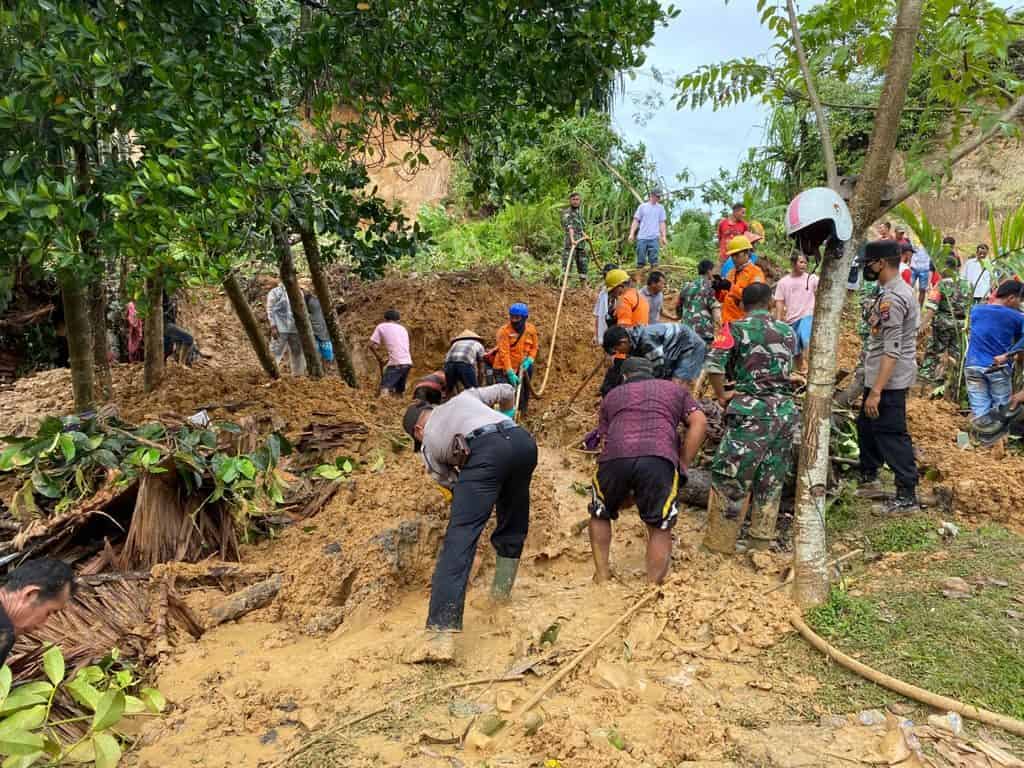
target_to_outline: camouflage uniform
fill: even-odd
[[[688,325],[710,346],[715,336],[714,317],[714,310],[721,306],[715,295],[711,282],[700,275],[694,280],[686,284],[681,288],[677,305],[678,314],[681,322]]]
[[[564,232],[564,241],[562,259],[562,270],[566,268],[570,256],[574,256],[578,274],[582,277],[587,274],[589,241],[580,241],[585,233],[585,227],[582,215],[581,209],[570,206],[562,210],[561,221]],[[572,244],[573,240],[579,241],[574,250]]]
[[[966,316],[970,288],[966,281],[958,278],[946,277],[932,288],[923,308],[932,312],[932,323],[931,336],[920,372],[922,378],[935,382],[940,378],[936,370],[944,355],[948,354],[954,365],[958,366],[961,352],[961,336],[964,320]]]
[[[725,499],[725,518],[734,521],[738,518],[747,495],[752,493],[751,536],[758,539],[772,539],[783,484],[792,462],[792,439],[798,424],[798,410],[792,395],[790,377],[796,341],[789,324],[772,319],[767,309],[750,312],[747,317],[724,326],[716,338],[708,357],[706,369],[709,374],[722,374],[735,381],[735,395],[729,403],[726,414],[726,433],[713,460],[711,467],[713,489]]]

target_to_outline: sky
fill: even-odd
[[[649,75],[639,74],[634,81],[627,79],[625,97],[619,100],[613,114],[613,122],[617,130],[631,143],[643,142],[669,189],[677,186],[675,176],[685,168],[690,171],[696,184],[715,178],[720,167],[733,167],[745,156],[747,149],[759,143],[768,110],[755,100],[714,112],[709,106],[699,110],[677,110],[672,98],[674,77],[666,77],[666,86],[660,87]],[[772,34],[760,25],[758,15],[754,10],[755,0],[733,0],[727,4],[722,0],[674,0],[682,12],[669,26],[658,31],[653,44],[648,50],[643,71],[652,68],[678,76],[706,64],[736,56],[765,57],[773,41]],[[656,88],[663,94],[667,102],[645,125],[634,121],[635,108],[632,97]]]

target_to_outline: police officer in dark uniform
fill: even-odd
[[[885,505],[885,511],[896,513],[912,512],[918,509],[916,490],[918,474],[914,452],[906,421],[906,402],[908,392],[915,382],[917,373],[916,345],[919,305],[912,289],[900,276],[900,254],[895,241],[875,241],[867,244],[862,261],[863,276],[866,281],[878,281],[879,293],[865,309],[865,319],[869,332],[864,356],[865,390],[857,425],[860,454],[860,495],[876,494],[882,490],[877,474],[884,463],[894,471],[897,495]]]

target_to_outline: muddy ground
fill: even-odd
[[[285,587],[272,605],[180,647],[154,671],[157,683],[174,707],[169,717],[147,727],[129,766],[513,766],[544,765],[583,766],[837,766],[877,756],[887,726],[858,726],[848,712],[806,711],[819,683],[816,677],[776,667],[772,650],[790,634],[787,590],[768,591],[784,577],[786,555],[722,558],[700,552],[702,511],[689,509],[678,524],[672,577],[661,598],[621,627],[541,704],[544,724],[529,737],[512,714],[563,663],[595,638],[643,594],[644,529],[634,515],[624,514],[612,542],[617,581],[601,588],[592,584],[589,544],[573,525],[585,518],[591,458],[571,448],[571,439],[592,425],[598,377],[569,411],[562,407],[599,359],[593,340],[593,291],[574,288],[566,299],[551,378],[528,423],[541,442],[541,459],[533,486],[530,533],[513,602],[497,609],[486,598],[494,555],[484,536],[471,586],[458,666],[446,669],[405,665],[401,656],[422,630],[434,558],[448,509],[400,435],[401,402],[376,399],[377,365],[362,346],[385,308],[396,306],[410,330],[416,375],[439,367],[449,339],[467,326],[490,340],[512,301],[527,301],[542,337],[541,375],[545,369],[559,292],[551,286],[517,284],[504,272],[338,284],[343,328],[352,340],[362,389],[351,390],[333,376],[316,382],[285,377],[272,383],[262,375],[222,294],[200,293],[182,306],[182,324],[194,332],[207,358],[192,370],[171,364],[165,383],[154,393],[143,394],[141,366],[115,367],[115,401],[126,419],[177,418],[206,407],[214,418],[257,418],[294,436],[312,422],[358,421],[369,431],[337,452],[362,461],[348,483],[319,514],[243,549],[244,562],[283,574]],[[956,432],[967,423],[949,404],[921,400],[910,405],[910,431],[937,484],[951,488],[954,518],[968,524],[992,520],[1024,527],[1021,498],[1024,458],[956,448]],[[68,372],[51,371],[20,381],[0,397],[0,433],[28,432],[41,415],[70,409]],[[342,728],[349,718],[431,687],[476,678],[499,678],[528,660],[540,661],[519,680],[435,693]],[[457,743],[474,720],[493,710],[510,722],[493,741]],[[187,596],[198,612],[222,595],[208,587]],[[841,363],[856,361],[856,339],[845,334]],[[282,763],[294,749],[318,737],[308,752]]]

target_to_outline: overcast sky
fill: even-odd
[[[650,76],[640,75],[634,80],[627,80],[626,95],[618,104],[613,117],[615,128],[632,143],[643,142],[669,187],[674,186],[676,173],[689,168],[697,184],[716,176],[719,168],[736,166],[749,148],[759,143],[767,110],[756,100],[715,112],[710,108],[677,110],[671,98],[673,78],[666,78],[666,86],[660,88]],[[735,56],[766,56],[772,41],[772,34],[760,25],[758,15],[754,10],[755,0],[734,0],[726,4],[721,0],[675,0],[682,13],[669,26],[658,31],[653,46],[648,49],[644,71],[653,68],[679,76],[700,66]],[[668,102],[643,126],[632,119],[636,110],[632,98],[658,87]]]

